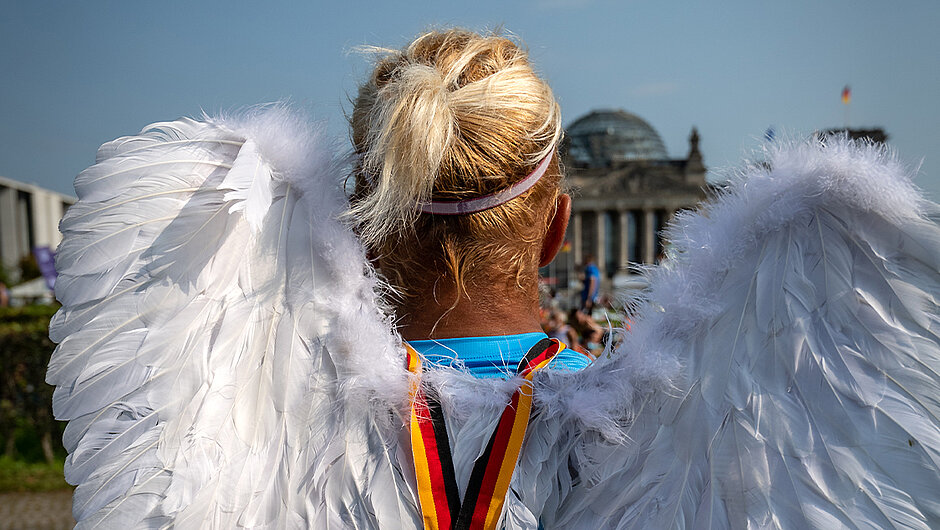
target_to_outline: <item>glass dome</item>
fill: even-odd
[[[661,160],[669,159],[664,143],[654,128],[641,118],[622,110],[601,110],[592,112],[572,123],[566,131],[569,144],[569,156],[576,166],[593,168],[598,167],[610,167],[618,162],[634,160]]]

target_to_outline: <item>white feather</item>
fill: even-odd
[[[391,315],[383,314],[378,283],[355,236],[335,219],[345,206],[331,147],[305,120],[277,105],[233,117],[161,123],[101,147],[97,163],[75,180],[80,200],[63,220],[57,291],[63,307],[52,323],[51,336],[60,342],[48,369],[58,418],[69,420],[67,476],[77,487],[74,511],[81,527],[329,527],[421,526],[405,430],[410,379]],[[535,378],[535,412],[503,512],[504,527],[780,527],[887,526],[927,527],[940,524],[940,393],[937,303],[940,295],[940,211],[920,199],[897,162],[880,149],[833,140],[773,150],[701,215],[683,214],[668,235],[676,247],[676,259],[650,272],[651,289],[620,349],[579,373],[545,372]],[[455,369],[425,372],[423,382],[435,388],[445,409],[461,489],[519,379],[481,381]]]
[[[765,164],[754,165],[701,214],[684,214],[667,235],[676,248],[674,262],[652,272],[651,292],[622,348],[654,355],[671,354],[682,360],[690,389],[679,398],[652,397],[647,408],[659,421],[637,421],[628,433],[641,455],[632,466],[609,469],[624,490],[607,524],[630,527],[778,527],[783,528],[886,527],[930,528],[940,524],[940,472],[937,391],[940,350],[936,336],[940,234],[937,224],[923,217],[933,207],[918,197],[903,168],[881,148],[832,138],[826,143],[802,144],[769,152]],[[598,518],[589,492],[574,492],[566,525]],[[659,399],[679,401],[676,415]]]

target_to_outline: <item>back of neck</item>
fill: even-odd
[[[514,283],[500,290],[496,285],[491,289],[468,291],[455,303],[455,289],[442,290],[410,299],[398,306],[399,330],[405,340],[415,340],[504,335],[541,331],[537,289],[533,287],[529,293]]]

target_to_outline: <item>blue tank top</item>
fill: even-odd
[[[518,364],[529,349],[541,340],[547,338],[546,334],[538,332],[511,335],[451,338],[445,339],[409,341],[410,345],[423,357],[425,362],[438,366],[459,368],[478,378],[507,378],[515,375]],[[557,370],[578,371],[592,363],[588,356],[566,348],[551,361],[547,368]]]

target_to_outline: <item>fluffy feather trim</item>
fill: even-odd
[[[665,233],[674,248],[667,263],[644,271],[652,288],[637,302],[637,318],[615,354],[606,355],[584,371],[574,374],[547,374],[539,380],[538,401],[551,414],[572,417],[585,428],[598,430],[617,438],[652,392],[678,393],[686,384],[681,365],[693,333],[700,332],[702,324],[717,316],[724,307],[718,289],[723,274],[767,235],[790,224],[804,221],[816,208],[868,210],[893,221],[923,217],[929,205],[911,182],[913,171],[899,162],[895,154],[883,146],[837,136],[816,140],[778,144],[765,148],[759,159],[733,175],[723,193],[696,212],[682,212]]]

